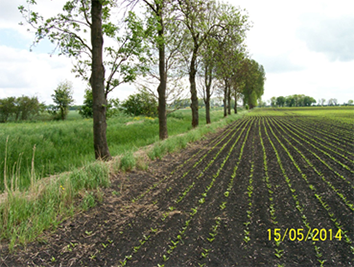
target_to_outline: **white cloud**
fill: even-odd
[[[12,96],[21,96],[22,94],[30,96],[38,95],[40,99],[48,104],[52,102],[51,97],[53,90],[57,87],[58,83],[66,79],[70,80],[74,82],[74,97],[77,103],[82,104],[83,92],[85,86],[83,82],[78,79],[75,79],[73,74],[71,72],[71,61],[66,58],[54,55],[50,57],[48,54],[40,54],[32,53],[26,50],[15,49],[4,46],[0,46],[0,98]]]

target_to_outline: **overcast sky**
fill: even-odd
[[[311,96],[317,100],[321,98],[336,98],[340,104],[354,98],[354,0],[301,0],[295,1],[273,0],[230,0],[229,3],[247,10],[249,17],[253,24],[246,41],[251,57],[264,66],[266,73],[265,92],[262,98],[265,102],[273,96],[285,96],[293,94],[303,94]],[[71,73],[72,65],[71,59],[50,54],[53,48],[49,42],[43,42],[30,53],[29,48],[33,40],[33,32],[26,32],[27,26],[18,26],[19,21],[24,21],[17,9],[20,4],[25,5],[25,0],[0,0],[0,98],[25,95],[30,96],[37,96],[48,104],[52,103],[51,96],[58,83],[66,79],[73,81],[75,104],[82,104],[86,84]],[[63,0],[50,1],[46,0],[37,0],[38,4],[44,3],[41,10],[47,15],[61,11]],[[111,97],[125,98],[134,91],[135,85],[123,85],[111,93]]]

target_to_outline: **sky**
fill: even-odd
[[[262,100],[266,101],[275,96],[286,96],[294,94],[304,94],[312,97],[317,100],[321,98],[327,99],[336,98],[339,103],[345,103],[350,99],[354,99],[354,83],[353,79],[354,61],[354,0],[310,0],[287,1],[281,0],[230,0],[229,3],[246,11],[253,26],[248,33],[246,42],[250,56],[265,68],[266,74],[266,80]],[[34,39],[34,31],[27,31],[29,25],[20,26],[19,22],[26,22],[16,8],[20,5],[26,5],[26,0],[16,0],[6,1],[0,0],[0,98],[12,96],[37,96],[41,102],[52,104],[51,96],[59,83],[69,79],[73,84],[75,104],[81,105],[83,101],[84,91],[87,87],[86,83],[71,72],[73,61],[65,56],[60,57],[55,54],[50,55],[54,48],[48,41],[43,41],[30,52],[30,47]],[[60,12],[65,0],[37,0],[41,13],[50,16]],[[126,99],[128,95],[136,92],[135,85],[126,84],[115,89],[109,96],[115,98]]]

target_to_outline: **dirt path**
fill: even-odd
[[[353,264],[354,245],[353,214],[354,204],[353,156],[343,148],[353,143],[352,137],[347,135],[347,143],[340,147],[336,142],[341,138],[329,127],[327,133],[313,131],[310,135],[300,134],[302,129],[311,128],[311,121],[290,122],[291,119],[249,117],[238,121],[206,140],[195,144],[181,152],[170,155],[153,163],[146,172],[136,171],[113,178],[112,186],[104,191],[104,201],[94,208],[64,223],[53,233],[46,233],[39,242],[28,245],[27,249],[8,256],[3,250],[0,262],[0,266],[253,266],[259,265],[276,266],[349,266]],[[335,236],[341,228],[341,240]],[[293,123],[295,128],[289,128],[289,123]],[[281,238],[277,242],[277,232]]]

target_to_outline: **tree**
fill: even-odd
[[[310,106],[315,103],[316,103],[316,100],[313,98],[309,96],[304,96],[303,99],[303,105],[306,106]]]
[[[325,104],[326,100],[324,98],[320,98],[322,99],[319,99],[318,104],[322,106]]]
[[[287,96],[285,102],[286,100],[286,104],[288,107],[292,107],[295,106],[295,100],[293,96]]]
[[[139,71],[144,71],[145,56],[141,56],[145,50],[145,31],[140,20],[131,11],[124,21],[126,27],[120,28],[110,21],[111,11],[117,6],[114,0],[89,0],[85,1],[71,0],[64,5],[62,14],[46,19],[38,13],[20,6],[19,9],[29,24],[36,29],[34,45],[46,37],[60,49],[60,54],[75,58],[74,71],[79,76],[91,84],[93,96],[93,124],[95,157],[107,160],[111,158],[108,147],[106,136],[107,122],[106,124],[107,94],[121,84],[133,81]],[[103,43],[103,37],[111,40],[112,46],[103,47]],[[26,0],[29,5],[37,4],[34,0]],[[91,44],[86,40],[91,36]]]
[[[245,85],[242,92],[243,96],[244,105],[248,104],[248,105],[250,109],[254,108],[257,104],[257,100],[262,96],[264,92],[265,72],[263,66],[258,64],[255,60],[251,59],[246,59],[244,64],[247,64],[248,70],[245,76]]]
[[[333,98],[330,98],[327,103],[328,103],[329,106],[337,105],[338,102],[337,99]]]
[[[348,100],[348,103],[349,105],[353,105],[354,101],[352,100]]]
[[[196,82],[197,66],[197,61],[200,48],[209,35],[211,35],[213,30],[218,26],[218,19],[216,5],[214,1],[210,0],[206,1],[194,0],[178,0],[178,4],[177,7],[181,14],[182,21],[186,27],[190,37],[186,37],[186,38],[189,55],[189,76],[191,99],[192,121],[192,126],[193,128],[197,127],[199,123],[198,110],[198,102]]]
[[[66,82],[62,82],[58,85],[57,89],[54,90],[54,94],[51,95],[54,103],[57,104],[53,107],[54,109],[50,112],[55,115],[55,118],[63,120],[65,120],[68,113],[70,104],[72,104],[74,101],[72,94],[73,94],[72,89],[72,83],[68,81],[64,81]]]
[[[15,97],[9,97],[4,99],[0,99],[0,122],[6,122],[10,119],[15,121],[22,120],[27,120],[37,115],[44,110],[45,106],[44,103],[40,103],[37,97],[22,96],[17,98]]]
[[[210,106],[211,88],[213,81],[217,79],[223,83],[224,93],[224,117],[231,113],[231,96],[235,97],[234,104],[237,103],[238,92],[240,85],[239,79],[240,74],[239,69],[244,56],[244,47],[243,42],[245,37],[245,33],[249,28],[246,16],[242,16],[240,11],[232,6],[227,4],[211,5],[210,9],[216,8],[217,12],[211,10],[207,16],[209,18],[215,16],[214,23],[215,27],[206,38],[200,48],[199,57],[200,59],[198,63],[201,67],[200,75],[204,78],[204,84],[202,92],[206,106],[207,122],[211,122],[209,112]],[[237,108],[235,104],[235,112],[237,112]]]
[[[123,102],[122,106],[123,110],[126,114],[136,116],[141,115],[152,116],[156,116],[157,114],[157,103],[154,97],[152,97],[146,90],[145,92],[141,92],[137,94],[131,95],[129,96],[127,100]]]
[[[92,90],[90,89],[86,89],[85,92],[84,100],[83,105],[79,110],[79,114],[84,118],[92,118],[93,116],[93,97]]]
[[[182,38],[180,33],[184,31],[182,23],[175,20],[176,13],[172,4],[173,1],[165,0],[142,0],[147,9],[147,18],[151,31],[149,38],[150,44],[152,47],[151,54],[156,57],[151,57],[148,63],[150,67],[145,78],[139,80],[139,85],[142,91],[146,90],[158,100],[159,134],[160,140],[168,138],[167,119],[167,105],[180,98],[183,90],[180,82],[181,78],[181,72],[179,66],[179,55]],[[134,2],[137,0],[129,0]]]
[[[286,101],[285,97],[281,96],[280,96],[276,98],[276,105],[279,107],[283,107],[285,104],[285,99]]]
[[[15,97],[7,97],[9,98],[1,99],[0,100],[0,122],[7,122],[9,118],[14,112],[16,107],[15,104]]]
[[[277,105],[277,98],[276,97],[272,97],[270,100],[270,103],[271,107],[276,107]]]

